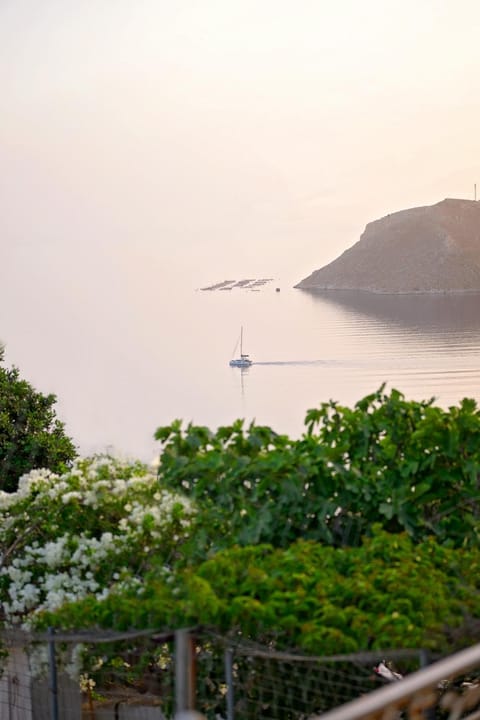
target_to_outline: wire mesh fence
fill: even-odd
[[[0,677],[0,718],[19,718],[31,716],[31,703],[30,686],[31,676],[28,663],[28,659],[21,649],[17,648],[12,648],[8,654],[3,659],[3,671]]]
[[[379,654],[370,652],[345,655],[316,657],[276,651],[270,648],[262,648],[249,643],[241,643],[227,651],[226,675],[228,676],[228,662],[231,662],[231,680],[228,686],[226,716],[230,720],[237,718],[248,720],[261,720],[268,718],[277,718],[281,720],[301,720],[324,712],[371,692],[381,686],[384,681],[374,670],[379,661]],[[388,652],[390,660],[397,660],[410,670],[417,670],[425,661],[425,654],[417,650],[398,650]]]
[[[403,650],[316,657],[278,651],[272,646],[263,646],[238,637],[227,637],[211,631],[197,628],[193,631],[160,632],[150,631],[118,633],[88,632],[44,634],[2,633],[3,656],[0,683],[0,720],[169,720],[180,710],[193,708],[210,720],[303,720],[331,712],[345,704],[367,696],[386,682],[373,668],[386,656],[397,664],[405,676],[414,672],[427,662],[422,650]],[[450,678],[449,692],[454,688],[461,692],[479,682],[480,660],[468,677],[458,671],[456,685]],[[430,719],[448,717],[443,708],[426,716]]]
[[[158,720],[173,716],[174,709],[173,634],[159,635],[153,632],[104,633],[97,632],[34,634],[16,632],[2,633],[3,654],[2,671],[0,679],[0,720],[103,720]]]
[[[238,657],[235,663],[235,694],[234,715],[253,720],[259,718],[304,718],[336,706],[373,689],[377,684],[370,669],[357,663],[338,663],[332,664],[318,660],[304,661],[287,660],[276,657],[268,658],[255,656]]]
[[[82,671],[80,675],[80,689],[82,693],[82,720],[108,720],[118,718],[141,720],[152,720],[174,716],[175,681],[174,662],[174,633],[162,634],[151,633],[121,638],[105,638],[100,642],[82,644]]]

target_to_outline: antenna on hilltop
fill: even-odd
[[[475,182],[474,187],[474,199],[476,202],[477,198],[477,189],[476,191],[477,186]]]

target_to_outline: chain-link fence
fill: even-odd
[[[34,634],[22,632],[5,632],[2,637],[3,651],[2,673],[0,679],[0,720],[112,720],[158,720],[174,714],[173,633],[159,634],[152,632],[103,633],[93,632]]]
[[[3,632],[0,684],[0,720],[168,720],[181,712],[195,709],[209,720],[304,720],[325,714],[336,718],[341,706],[348,708],[341,717],[346,720],[360,702],[358,717],[378,717],[365,714],[362,702],[390,680],[406,689],[396,692],[392,718],[399,704],[423,703],[419,718],[480,718],[480,646],[474,646],[467,655],[468,663],[462,661],[460,653],[447,659],[445,675],[431,667],[420,673],[414,672],[427,665],[428,657],[424,651],[407,649],[333,656],[306,656],[247,641],[240,635],[228,637],[206,629],[196,629],[158,632],[153,631],[50,633]],[[475,713],[450,715],[448,703]],[[396,662],[399,672],[388,677],[389,660]],[[429,684],[427,672],[436,672],[434,685]],[[409,693],[408,682],[417,678]],[[386,674],[377,673],[381,665]],[[442,667],[443,661],[433,667]]]
[[[382,659],[382,653],[365,653],[324,657],[314,657],[276,651],[274,647],[248,642],[241,636],[227,637],[214,632],[196,628],[192,630],[160,632],[151,631],[118,633],[97,631],[91,632],[30,634],[23,632],[3,632],[3,670],[0,680],[0,720],[148,720],[163,720],[182,710],[195,709],[211,720],[261,720],[265,718],[300,720],[333,709],[380,686],[381,680],[372,668]],[[411,672],[425,663],[425,654],[417,650],[388,651],[388,659],[397,661],[404,672]]]

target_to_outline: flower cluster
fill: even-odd
[[[0,493],[0,604],[4,622],[8,625],[33,626],[37,616],[43,611],[53,612],[66,603],[82,599],[90,595],[100,600],[108,596],[111,591],[141,583],[141,573],[148,569],[151,556],[165,563],[179,543],[188,536],[195,510],[187,498],[164,489],[159,484],[157,477],[143,464],[122,461],[107,455],[77,461],[67,473],[59,477],[47,470],[35,470],[21,477],[17,493]]]

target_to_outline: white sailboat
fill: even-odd
[[[229,365],[233,367],[238,367],[243,368],[251,366],[253,363],[248,354],[243,353],[243,327],[241,327],[240,338],[240,355],[238,358],[234,358],[230,360]]]

